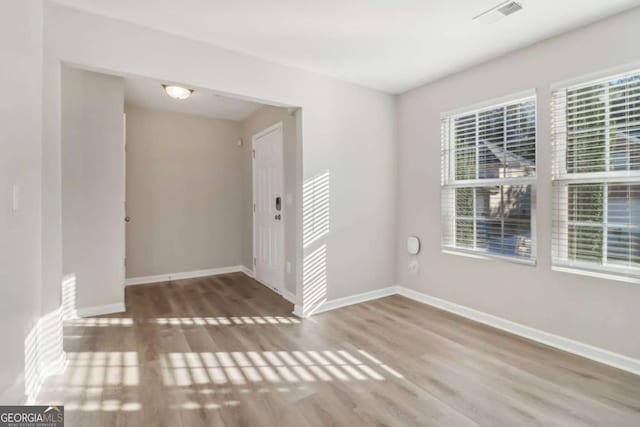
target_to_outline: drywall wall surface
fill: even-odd
[[[28,338],[36,326],[41,313],[41,239],[40,235],[41,213],[41,125],[42,101],[42,3],[35,0],[0,3],[0,76],[4,84],[4,98],[0,105],[0,321],[3,326],[0,338],[3,347],[0,374],[0,404],[16,404],[24,401],[26,381],[24,374],[26,356],[33,359],[35,347],[29,345]],[[17,199],[17,206],[13,207],[14,187]],[[59,297],[53,301],[59,305]]]
[[[140,277],[242,265],[244,190],[243,147],[237,147],[237,141],[241,135],[239,122],[171,112],[131,105],[126,105],[127,122],[127,216],[131,217],[127,225],[127,277]]]
[[[44,114],[44,145],[46,153],[43,169],[45,177],[44,266],[45,298],[57,296],[61,270],[55,251],[59,240],[59,201],[61,192],[56,180],[59,175],[59,68],[62,61],[79,64],[99,70],[144,76],[206,88],[271,104],[302,107],[301,126],[302,140],[301,179],[308,182],[327,172],[330,176],[330,228],[302,250],[303,261],[322,254],[322,279],[316,284],[324,298],[333,299],[389,286],[394,279],[395,263],[395,102],[392,96],[329,78],[139,26],[47,3],[45,7]],[[298,182],[296,203],[302,204],[302,182]],[[303,223],[298,223],[298,237],[301,241]],[[296,285],[303,286],[304,273]]]
[[[296,292],[295,283],[297,271],[296,233],[297,225],[296,161],[298,157],[298,147],[296,122],[295,111],[280,107],[264,106],[242,122],[244,186],[244,208],[243,213],[244,245],[243,264],[253,270],[253,213],[252,204],[253,200],[252,175],[252,137],[261,131],[282,122],[283,130],[284,184],[284,201],[283,216],[285,223],[285,262],[289,263],[290,269],[285,272],[285,288],[292,293]]]
[[[430,295],[532,327],[636,358],[640,358],[640,340],[630,338],[636,336],[640,322],[640,286],[626,283],[551,271],[551,194],[550,85],[555,82],[635,62],[640,66],[640,52],[635,46],[640,37],[640,9],[635,9],[611,18],[538,44],[408,92],[398,97],[398,198],[397,283]],[[537,90],[537,194],[536,198],[537,226],[537,266],[532,266],[462,257],[442,253],[440,243],[440,113],[532,88]],[[405,249],[406,237],[413,233],[422,239],[422,252],[416,257],[421,266],[419,274],[410,273],[408,265],[411,260]]]
[[[62,121],[62,169],[62,238],[63,272],[75,286],[75,304],[77,309],[114,304],[124,304],[124,181],[125,177],[124,136],[124,84],[122,78],[63,66],[62,75],[61,117]]]

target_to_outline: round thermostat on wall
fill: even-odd
[[[419,253],[420,249],[420,241],[418,237],[414,236],[409,236],[407,240],[407,250],[410,255],[416,255]]]

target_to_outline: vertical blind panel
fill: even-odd
[[[536,105],[535,98],[528,98],[514,102],[443,120],[442,151],[443,179],[448,182],[483,179],[498,179],[508,177],[535,177],[536,145]]]
[[[442,238],[444,247],[473,250],[490,254],[522,258],[532,258],[532,184],[524,185],[508,185],[461,187],[445,187],[442,191]]]

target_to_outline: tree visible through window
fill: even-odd
[[[536,110],[535,97],[531,96],[483,109],[442,117],[442,182],[443,244],[444,248],[468,250],[509,257],[533,259],[532,212],[536,165]]]

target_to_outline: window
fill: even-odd
[[[560,88],[554,91],[552,104],[553,124],[553,265],[581,270],[611,273],[620,276],[640,276],[640,70],[635,72],[574,86]]]
[[[535,177],[536,173],[536,102],[534,93],[530,92],[504,103],[461,113],[443,115],[441,140],[442,176],[441,188],[442,198],[442,242],[444,250],[486,255],[533,262],[535,258],[533,230]]]

